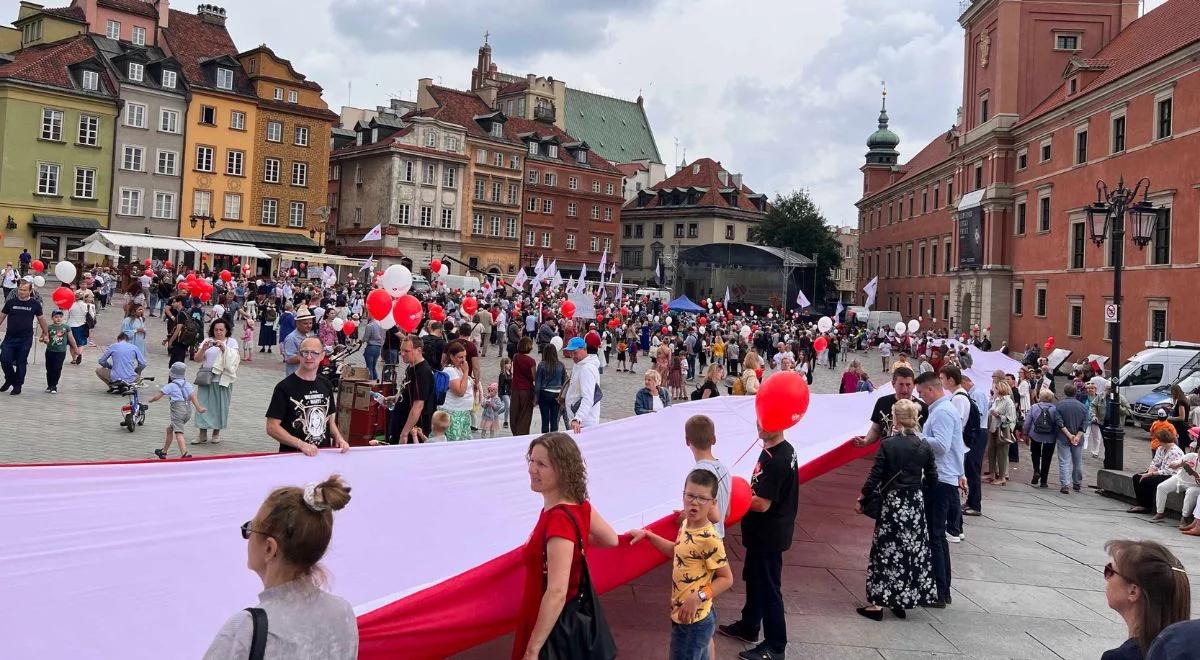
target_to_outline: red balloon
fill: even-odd
[[[708,321],[708,319],[704,316],[699,316],[698,321],[699,325],[703,326],[707,325]]]
[[[388,292],[382,289],[374,289],[367,295],[365,303],[368,313],[371,317],[377,320],[383,320],[391,310],[393,302]]]
[[[805,377],[800,373],[790,370],[777,372],[764,380],[756,396],[755,406],[759,424],[765,432],[779,432],[794,426],[805,414],[809,405],[810,393]]]
[[[827,349],[828,344],[828,340],[823,336],[819,336],[813,343],[813,349],[818,353],[823,351]]]
[[[350,320],[346,320],[343,324],[342,332],[347,336],[351,336],[357,327],[354,321]]]
[[[668,334],[669,330],[670,329],[666,326],[662,326],[661,331],[662,334]]]
[[[44,272],[45,268],[45,264],[40,260],[34,260],[31,264],[32,269],[36,272]]]
[[[211,298],[211,293],[206,290],[201,292],[198,296],[202,302],[208,302]]]
[[[144,270],[144,275],[148,277],[152,277],[153,276],[153,272],[150,268],[146,268],[148,269]]]
[[[718,301],[714,303],[714,307],[719,308],[723,307],[722,306],[722,302]]]
[[[222,270],[219,274],[220,279],[225,282],[230,282],[232,279],[232,275],[229,270]]]
[[[150,258],[146,258],[145,260],[144,258],[143,264],[148,267],[152,266],[152,261]]]
[[[439,273],[442,265],[441,261],[438,259],[433,259],[430,263],[430,268],[432,273]]]
[[[614,318],[609,320],[608,325],[609,329],[617,329],[620,325],[620,321]]]
[[[420,303],[415,297],[407,294],[396,299],[392,309],[393,318],[398,326],[406,332],[413,332],[419,325],[423,317],[423,311]]]
[[[197,276],[194,272],[190,272],[185,276],[185,281],[189,282],[193,282],[197,280]]]
[[[443,307],[435,303],[428,303],[428,314],[431,319],[437,321],[444,321],[447,316]]]
[[[569,300],[562,302],[561,308],[561,312],[564,318],[569,319],[573,318],[576,310],[575,304]]]
[[[58,307],[64,310],[68,310],[75,302],[75,297],[73,292],[70,288],[63,286],[55,290],[52,295],[52,299],[56,303]]]
[[[172,264],[171,261],[167,260],[163,262],[163,267],[168,269],[172,268]]]
[[[726,526],[736,525],[749,510],[752,493],[749,483],[742,477],[738,476],[732,477],[729,508],[725,523]]]
[[[478,302],[472,295],[467,297],[462,300],[462,310],[468,315],[474,315],[478,309]]]

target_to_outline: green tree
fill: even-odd
[[[798,190],[786,196],[776,195],[762,221],[750,231],[749,239],[761,245],[788,249],[817,261],[817,289],[813,304],[837,298],[836,285],[832,278],[833,270],[842,267],[842,252],[840,242],[819,209],[806,190]]]

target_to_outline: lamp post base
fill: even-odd
[[[1124,438],[1125,434],[1123,428],[1115,426],[1106,425],[1102,429],[1102,436],[1104,440],[1104,459],[1103,464],[1105,469],[1114,470],[1123,470],[1124,446]]]

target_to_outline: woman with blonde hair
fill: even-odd
[[[1107,604],[1125,620],[1129,638],[1120,647],[1107,651],[1101,656],[1101,660],[1139,660],[1144,657],[1151,644],[1163,629],[1172,624],[1190,619],[1190,585],[1187,573],[1181,562],[1166,547],[1153,541],[1111,540],[1104,546],[1112,560],[1103,568]]]
[[[634,410],[636,415],[640,415],[653,412],[657,412],[671,405],[672,398],[667,389],[661,386],[661,379],[657,370],[651,369],[646,372],[644,376],[645,386],[636,393]]]
[[[987,483],[1001,486],[1006,485],[1009,465],[1009,447],[1015,440],[1013,431],[1016,427],[1017,419],[1016,406],[1012,396],[1012,390],[1007,380],[997,380],[993,388],[993,397],[988,416],[988,443],[987,447],[988,470],[992,476]]]
[[[938,598],[928,540],[923,489],[933,488],[938,478],[932,449],[919,433],[920,407],[914,401],[901,399],[894,404],[891,411],[896,433],[882,441],[870,473],[862,488],[856,510],[864,514],[864,503],[876,519],[866,583],[868,605],[855,609],[860,615],[878,621],[882,620],[884,607],[889,608],[897,618],[907,618],[905,610],[936,602]]]
[[[356,659],[358,651],[357,621],[351,603],[323,590],[324,572],[318,564],[326,552],[332,536],[333,512],[343,509],[351,499],[350,489],[336,473],[321,483],[311,483],[303,487],[282,487],[271,492],[251,520],[241,525],[241,535],[247,542],[247,567],[259,576],[264,587],[257,607],[240,611],[227,620],[204,655],[205,660],[240,660],[252,656],[256,630],[265,632],[267,657],[303,660]]]
[[[758,371],[761,367],[762,362],[757,353],[752,350],[746,354],[742,364],[742,373],[737,382],[740,383],[740,388],[735,385],[735,391],[734,394],[741,394],[753,396],[757,394],[760,384],[760,380],[758,376]]]
[[[519,606],[512,656],[513,660],[536,660],[567,603],[579,595],[584,555],[590,547],[616,547],[619,536],[588,500],[587,470],[578,447],[570,435],[558,431],[541,435],[530,442],[526,458],[531,490],[543,496],[543,506],[531,536],[521,552],[525,573],[523,594]]]

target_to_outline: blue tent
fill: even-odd
[[[668,303],[669,310],[673,312],[694,313],[702,313],[707,310],[701,307],[689,299],[685,294]]]

